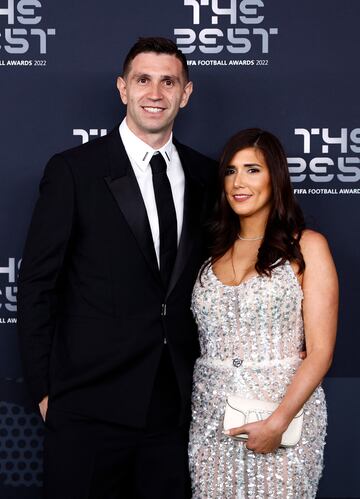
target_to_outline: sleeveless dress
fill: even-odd
[[[304,333],[302,314],[303,292],[289,262],[273,269],[271,277],[255,275],[237,286],[226,286],[218,280],[210,266],[206,268],[201,278],[201,284],[198,279],[193,290],[192,308],[199,330],[201,354],[195,363],[189,450],[190,471],[192,480],[193,499],[253,499],[277,498],[300,499],[315,498],[318,484],[322,471],[327,416],[324,394],[320,385],[305,404],[302,434],[300,442],[292,448],[279,448],[274,453],[262,454],[247,450],[244,443],[232,439],[222,434],[222,424],[226,399],[230,395],[238,395],[244,398],[280,402],[300,363],[299,352],[303,349]]]

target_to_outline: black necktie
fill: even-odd
[[[150,164],[152,171],[153,185],[156,203],[159,222],[160,236],[160,273],[165,286],[167,288],[175,261],[177,249],[177,226],[176,213],[169,180],[166,173],[167,166],[163,156],[159,153],[155,153],[151,159]]]

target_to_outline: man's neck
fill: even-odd
[[[144,142],[149,145],[152,149],[157,150],[161,148],[169,141],[172,131],[171,129],[164,132],[154,133],[150,133],[142,132],[134,128],[128,120],[126,120],[127,125],[130,131],[137,137]]]

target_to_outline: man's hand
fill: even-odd
[[[39,408],[43,421],[45,422],[48,406],[48,396],[45,396],[39,404]]]

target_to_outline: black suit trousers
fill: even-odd
[[[187,455],[188,435],[188,425],[179,426],[180,396],[168,349],[164,347],[154,386],[145,429],[135,429],[112,423],[101,421],[55,409],[50,406],[46,421],[44,485],[45,499],[51,499],[166,499],[170,497],[177,499],[186,499],[191,497]]]
[[[160,430],[136,430],[118,425],[90,420],[73,414],[49,410],[45,440],[44,499],[170,499],[187,499],[191,497],[187,455],[188,427],[179,427]]]

